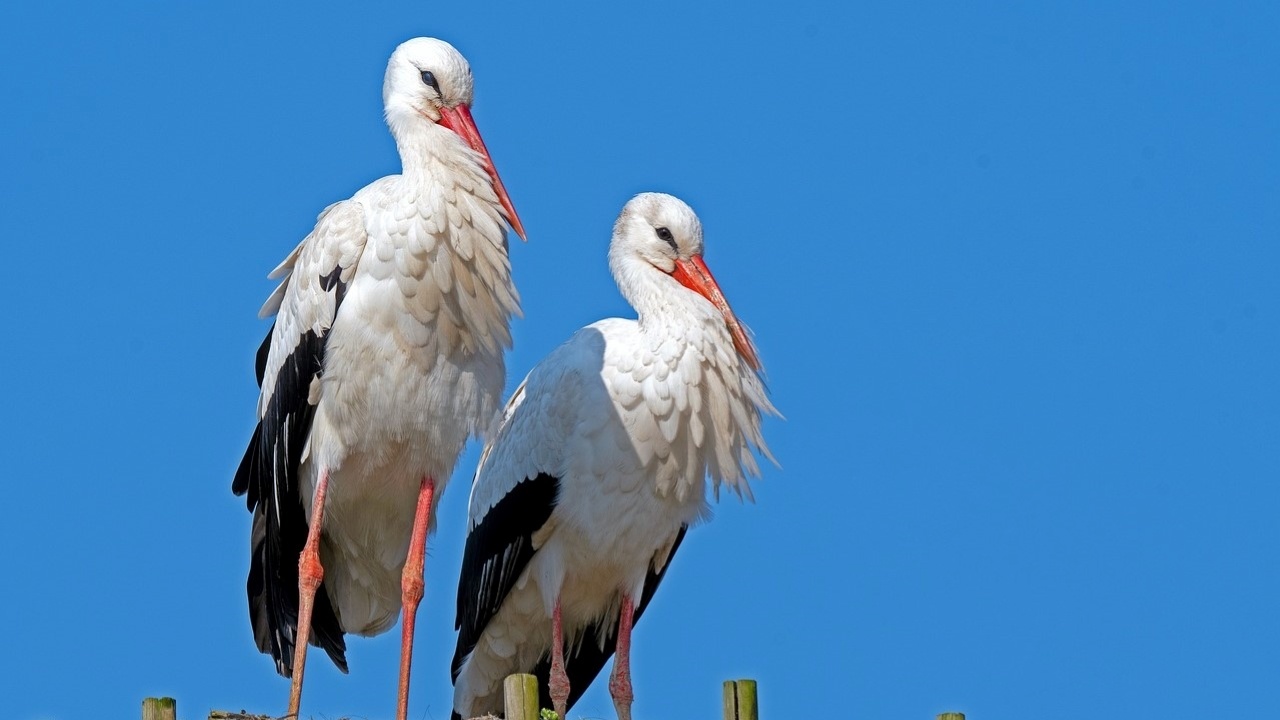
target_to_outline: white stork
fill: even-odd
[[[722,482],[750,498],[747,477],[759,475],[754,451],[772,459],[761,435],[762,413],[777,414],[767,396],[756,351],[704,263],[701,223],[687,204],[669,195],[645,192],[626,203],[615,225],[608,260],[621,292],[637,311],[638,319],[607,319],[585,327],[536,366],[515,392],[482,454],[470,497],[469,524],[458,594],[458,641],[452,665],[455,719],[501,712],[501,679],[516,671],[539,675],[543,706],[552,705],[562,718],[616,651],[609,687],[620,719],[628,720],[633,697],[629,667],[630,631],[652,597],[688,527],[709,515],[706,478],[717,493]]]
[[[278,672],[292,679],[288,714],[297,717],[308,642],[324,649],[339,668],[346,672],[344,632],[370,636],[387,630],[404,610],[397,718],[406,718],[414,623],[423,590],[425,540],[434,525],[435,507],[467,438],[484,430],[498,409],[505,380],[503,352],[512,343],[508,323],[520,304],[510,278],[505,222],[523,238],[523,230],[470,114],[474,83],[468,63],[449,43],[420,37],[399,45],[388,62],[383,88],[385,115],[401,156],[402,174],[379,179],[321,213],[313,230],[270,276],[284,278],[260,313],[277,319],[257,355],[259,422],[233,481],[233,492],[246,495],[253,516],[251,565],[247,584],[250,616],[258,649],[273,656]]]

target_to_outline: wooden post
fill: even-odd
[[[145,698],[142,703],[142,720],[176,720],[176,702],[173,698],[167,697],[160,698]]]
[[[743,679],[735,681],[725,681],[723,685],[724,720],[758,720],[757,695],[757,684],[755,680]]]
[[[537,678],[531,674],[513,674],[505,677],[504,684],[505,718],[509,720],[539,720],[539,698]]]
[[[965,720],[965,716],[963,713],[953,712],[944,712],[936,715],[936,720]]]

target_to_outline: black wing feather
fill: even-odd
[[[459,634],[451,669],[452,680],[456,681],[465,658],[475,647],[482,632],[498,611],[510,591],[534,555],[532,535],[545,525],[555,507],[559,491],[559,478],[540,472],[535,478],[522,480],[493,507],[468,535],[465,546],[458,592],[455,628]]]
[[[247,496],[247,506],[254,514],[251,541],[251,565],[247,583],[249,613],[258,649],[274,658],[279,674],[291,677],[299,608],[298,561],[309,530],[300,492],[299,467],[316,409],[308,401],[311,381],[322,373],[326,336],[309,331],[303,335],[274,378],[274,389],[263,418],[258,424],[232,483],[233,493]],[[341,671],[347,672],[344,635],[323,583],[316,594],[311,627],[311,643],[325,651]],[[275,324],[254,358],[259,385],[271,379],[264,377]],[[335,273],[320,280],[325,291],[336,287],[336,301],[340,303],[346,288]]]
[[[268,361],[270,351],[271,343],[275,328],[275,322],[267,333],[256,354],[255,361],[255,372],[258,386],[261,388],[263,384],[266,366]]]
[[[584,693],[616,650],[617,640],[617,625],[615,621],[602,646],[596,641],[603,633],[602,622],[597,622],[585,629],[581,643],[565,659],[565,669],[570,685],[570,693],[567,703],[567,709],[572,707]],[[658,570],[650,568],[642,591],[642,595],[633,615],[633,626],[637,623],[653,597],[689,527],[685,525],[680,529],[668,555],[666,565]],[[538,678],[541,707],[553,707],[549,689],[550,669],[550,655],[542,659],[532,672]]]

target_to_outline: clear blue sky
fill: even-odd
[[[634,667],[638,718],[716,718],[722,679],[758,677],[765,719],[827,717],[839,693],[859,718],[926,720],[947,709],[978,719],[1257,717],[1280,706],[1280,538],[1280,50],[1280,12],[1274,3],[895,3],[792,2],[689,10],[683,2],[526,4],[499,10],[481,3],[405,3],[360,9],[239,3],[72,4],[54,1],[0,9],[0,217],[5,249],[3,505],[3,715],[24,720],[135,717],[144,695],[175,695],[185,720],[202,719],[210,708],[282,713],[288,687],[253,645],[243,594],[250,517],[228,487],[254,422],[253,354],[268,326],[254,315],[273,285],[265,277],[328,205],[399,166],[381,115],[380,88],[387,55],[404,38],[430,34],[452,41],[474,65],[477,119],[531,239],[511,251],[526,318],[516,324],[508,387],[581,324],[627,312],[604,261],[612,221],[624,201],[642,189],[675,192],[703,217],[709,263],[739,315],[754,328],[781,420],[765,428],[780,463],[756,484],[757,504],[722,501],[713,522],[692,532],[636,636]],[[430,550],[411,707],[414,719],[448,718],[454,597],[474,445],[455,473]],[[349,677],[313,655],[303,709],[317,717],[391,717],[399,636],[351,640]],[[605,688],[594,687],[573,716],[613,717]]]

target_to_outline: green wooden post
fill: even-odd
[[[965,720],[965,716],[963,713],[953,712],[944,712],[936,715],[936,720]]]
[[[142,720],[176,720],[176,702],[173,698],[167,697],[160,698],[145,698],[142,703]]]
[[[757,684],[755,680],[743,679],[735,681],[725,681],[723,685],[724,720],[758,720],[757,695]]]
[[[507,720],[539,720],[539,698],[537,678],[531,674],[511,674],[504,679],[505,716]]]

